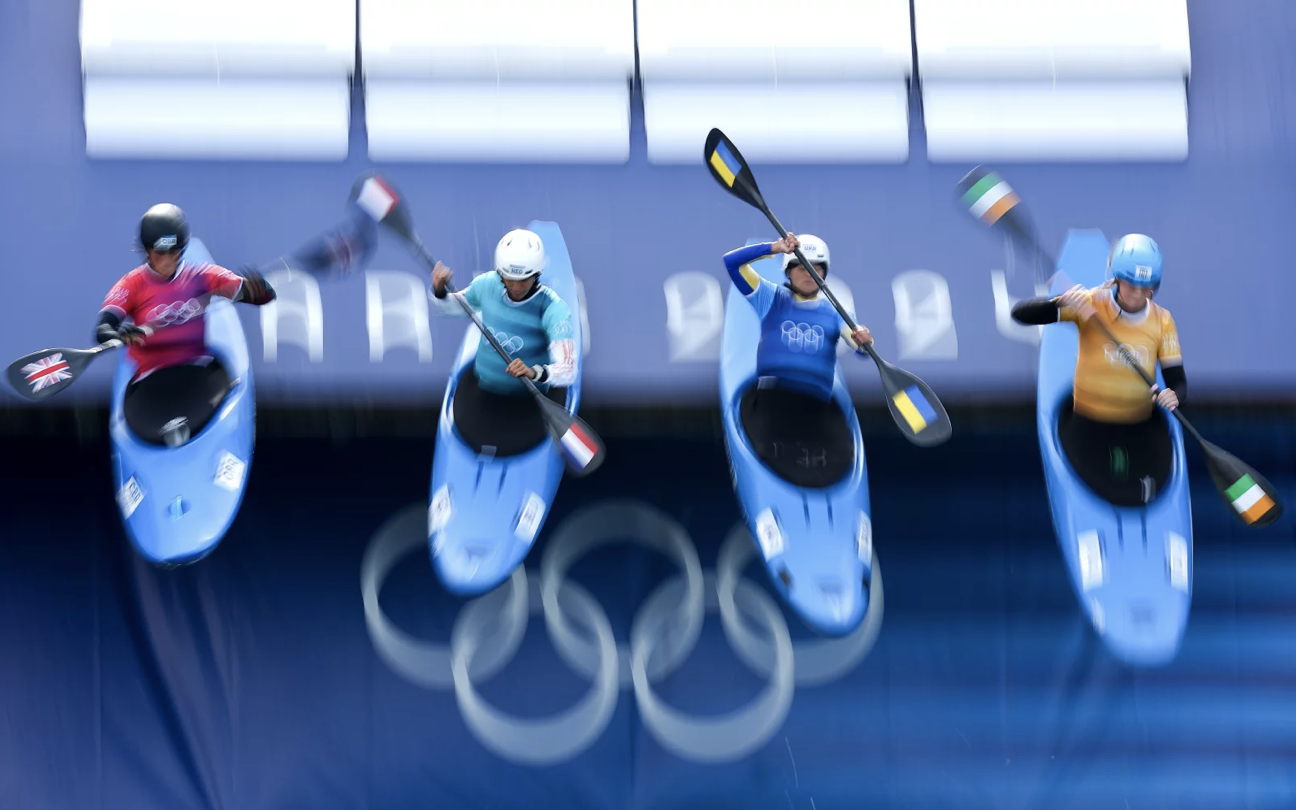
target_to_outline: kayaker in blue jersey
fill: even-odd
[[[829,273],[830,259],[827,243],[815,236],[790,234],[777,242],[746,246],[727,253],[723,259],[735,286],[753,306],[762,325],[759,344],[755,346],[758,383],[743,394],[739,412],[747,437],[758,457],[780,476],[798,486],[824,487],[845,476],[853,460],[853,438],[842,410],[831,400],[836,370],[838,339],[845,339],[858,351],[873,338],[864,325],[850,333],[844,321],[793,253],[798,246],[823,278]],[[786,284],[781,286],[762,278],[751,266],[751,262],[782,253]]]
[[[575,381],[576,371],[572,316],[569,306],[551,289],[539,282],[547,260],[543,244],[538,234],[519,228],[510,232],[501,239],[495,250],[495,271],[478,276],[464,289],[453,293],[479,312],[484,325],[514,359],[507,364],[485,339],[480,342],[474,364],[475,377],[484,391],[503,396],[524,396],[528,393],[519,378],[528,377],[542,390],[567,387]],[[440,312],[451,315],[466,315],[459,303],[446,294],[446,284],[452,277],[451,269],[438,261],[433,272],[430,298]]]
[[[831,395],[836,367],[836,353],[839,337],[844,338],[857,350],[873,340],[869,330],[861,325],[852,334],[830,301],[821,295],[818,286],[793,252],[799,246],[822,278],[827,278],[830,266],[829,249],[823,240],[808,234],[800,238],[790,232],[785,240],[737,248],[724,256],[725,265],[736,287],[752,305],[761,321],[761,337],[757,352],[757,376],[772,379],[774,387],[792,389],[827,401]],[[775,254],[784,254],[783,267],[787,283],[782,287],[762,278],[750,264]]]

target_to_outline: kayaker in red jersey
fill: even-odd
[[[128,425],[144,440],[164,444],[181,444],[207,424],[232,383],[227,372],[207,348],[204,312],[212,296],[259,306],[274,300],[275,292],[256,270],[246,269],[242,276],[218,265],[183,261],[181,257],[189,241],[189,227],[182,209],[172,204],[159,204],[147,210],[139,225],[139,240],[147,261],[120,278],[104,299],[95,336],[100,344],[116,338],[126,344],[138,368],[124,395],[123,410]],[[142,326],[154,329],[150,335]]]

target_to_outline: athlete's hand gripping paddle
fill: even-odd
[[[1268,526],[1277,520],[1283,512],[1282,500],[1271,484],[1255,470],[1234,456],[1204,439],[1178,407],[1171,411],[1185,429],[1202,447],[1208,470],[1214,484],[1234,515],[1246,525],[1259,527]],[[988,227],[1000,229],[1037,254],[1045,267],[1057,269],[1056,277],[1066,281],[1066,286],[1071,286],[1063,270],[1041,245],[1017,193],[996,173],[979,165],[958,183],[958,194],[962,206]],[[1151,387],[1157,384],[1099,318],[1091,318],[1118,349],[1120,357]]]
[[[521,377],[522,382],[535,399],[550,435],[561,451],[570,473],[584,477],[597,469],[605,460],[606,450],[601,438],[583,421],[544,395],[529,378]],[[376,222],[401,239],[430,272],[437,263],[416,232],[405,200],[384,177],[367,173],[355,182],[350,199]],[[460,304],[485,338],[507,363],[513,358],[485,327],[477,313],[461,298],[456,297]],[[447,282],[447,294],[454,294],[455,288]]]
[[[938,445],[948,440],[952,433],[951,423],[943,406],[930,387],[915,375],[882,360],[871,342],[860,348],[874,360],[880,375],[889,409],[902,434],[913,443],[925,447]],[[725,190],[764,213],[781,237],[785,238],[789,235],[763,199],[751,169],[736,146],[718,129],[712,129],[705,142],[704,161],[710,173]],[[821,291],[854,333],[858,326],[833,294],[799,248],[794,253]]]

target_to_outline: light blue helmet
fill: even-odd
[[[1112,278],[1143,288],[1159,289],[1162,277],[1162,254],[1156,242],[1146,235],[1138,234],[1128,234],[1117,241],[1109,257],[1109,272]]]

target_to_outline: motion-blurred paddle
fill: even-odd
[[[926,447],[942,444],[952,436],[952,426],[943,405],[929,386],[917,376],[883,360],[870,342],[856,351],[870,355],[877,366],[886,396],[886,402],[894,420],[904,436],[914,444]],[[718,129],[712,129],[705,142],[704,161],[711,174],[723,188],[741,200],[763,212],[782,238],[789,235],[762,197],[751,169],[736,146]],[[794,253],[821,291],[841,316],[853,333],[858,325],[833,294],[799,248]]]

